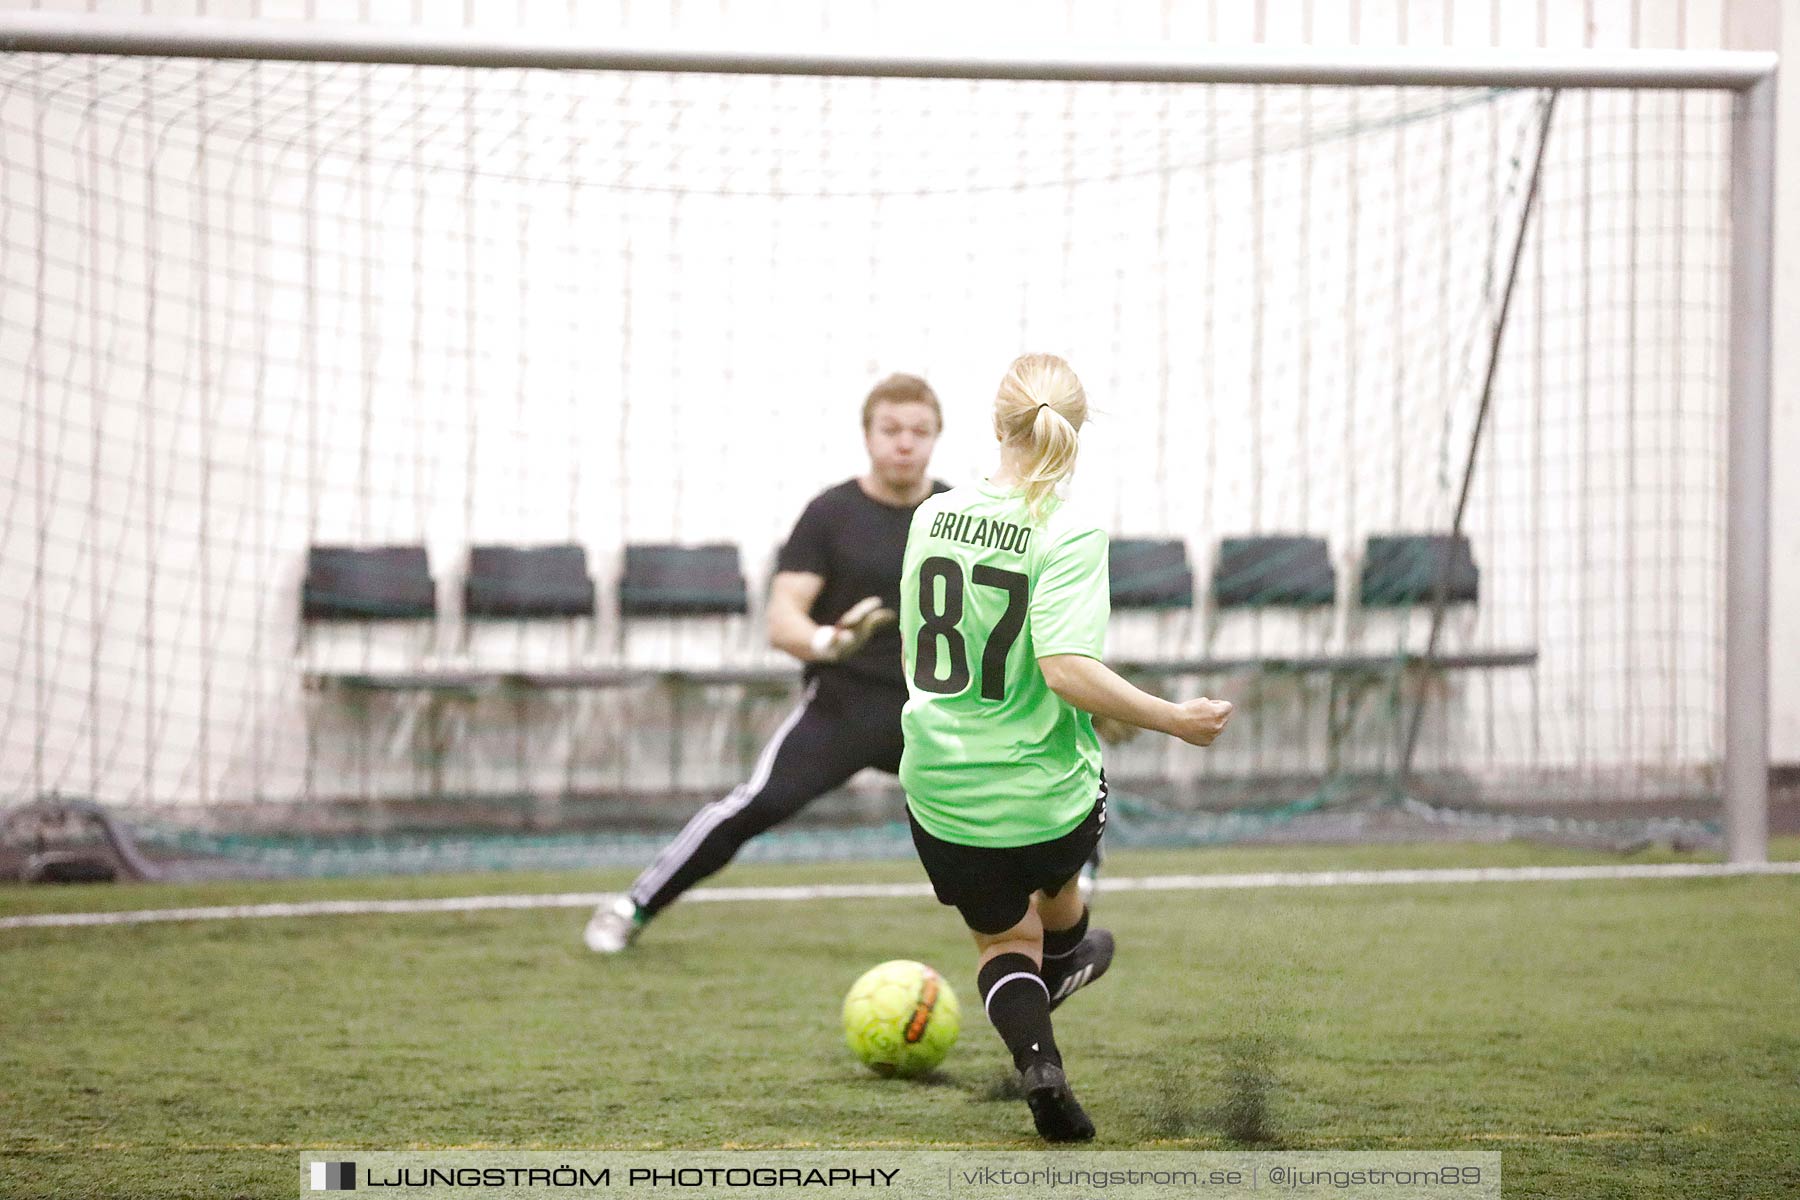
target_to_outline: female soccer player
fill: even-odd
[[[1106,791],[1092,718],[1099,715],[1208,746],[1224,727],[1233,706],[1204,698],[1173,704],[1138,689],[1100,663],[1109,606],[1106,533],[1058,499],[1055,489],[1072,474],[1087,404],[1083,387],[1065,361],[1041,353],[1015,359],[1000,385],[993,413],[1000,463],[988,480],[928,498],[913,516],[901,576],[900,634],[909,695],[902,716],[905,747],[900,769],[915,846],[940,902],[958,909],[979,950],[978,982],[986,1013],[1013,1055],[1039,1135],[1051,1141],[1087,1140],[1095,1129],[1068,1086],[1049,1011],[1105,972],[1113,956],[1112,934],[1089,925],[1076,876],[1097,845],[1106,821]]]

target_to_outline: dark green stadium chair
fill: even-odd
[[[467,576],[464,583],[465,614],[472,618],[591,618],[595,612],[596,590],[588,571],[585,549],[574,543],[526,547],[482,544],[471,548]]]
[[[1475,603],[1479,596],[1479,570],[1474,562],[1469,541],[1464,535],[1410,534],[1372,535],[1368,538],[1361,572],[1360,603],[1364,608],[1395,608],[1436,604],[1440,598],[1446,604]]]
[[[351,703],[361,714],[361,737],[372,737],[366,701],[378,696],[397,698],[403,703],[387,739],[391,756],[411,742],[414,728],[422,718],[430,724],[429,744],[436,750],[444,740],[438,725],[440,696],[472,696],[482,681],[464,675],[425,670],[419,664],[435,640],[436,590],[424,545],[398,545],[367,547],[316,545],[309,547],[296,648],[307,689],[331,693]],[[370,667],[366,662],[347,667],[320,667],[310,661],[309,629],[317,623],[411,622],[421,624],[423,633],[407,653],[408,664],[398,667]],[[313,715],[309,709],[307,719],[309,771],[319,751]],[[433,796],[442,794],[441,755],[434,753],[430,789]]]
[[[621,617],[731,616],[748,613],[748,593],[737,547],[729,542],[700,545],[650,544],[627,545],[619,592]],[[722,685],[755,685],[766,672],[742,672],[728,668],[708,669],[671,668],[658,673],[670,691],[669,788],[676,791],[681,787],[686,715],[696,689]],[[790,687],[795,673],[784,670],[774,675],[781,686]],[[749,701],[744,686],[739,686],[739,718]]]
[[[1333,605],[1336,597],[1336,573],[1324,538],[1299,535],[1232,536],[1221,540],[1212,578],[1212,599],[1218,609],[1280,607],[1315,608]]]
[[[421,545],[363,547],[316,545],[309,547],[306,573],[302,587],[302,616],[305,621],[431,619],[437,614],[436,588],[430,574],[426,549]]]
[[[748,613],[748,593],[737,547],[729,542],[700,545],[642,544],[627,545],[619,595],[622,616],[656,616],[740,614]]]
[[[1110,602],[1115,609],[1168,609],[1191,608],[1194,597],[1194,582],[1184,540],[1179,539],[1120,538],[1111,541],[1109,549]]]

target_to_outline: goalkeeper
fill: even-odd
[[[1106,787],[1093,719],[1103,717],[1208,746],[1224,727],[1233,706],[1204,697],[1177,704],[1146,694],[1100,662],[1109,612],[1107,535],[1054,494],[1073,470],[1088,403],[1079,380],[1060,357],[1030,354],[1014,361],[1001,383],[992,414],[1000,465],[985,482],[928,499],[914,516],[900,581],[900,644],[910,695],[901,720],[906,744],[901,769],[915,847],[940,902],[956,907],[976,942],[981,1003],[1019,1068],[1036,1129],[1049,1141],[1092,1139],[1095,1128],[1069,1088],[1049,1011],[1107,971],[1115,946],[1108,930],[1091,929],[1077,874],[1098,845],[1106,823]]]
[[[876,385],[863,403],[862,420],[869,463],[868,472],[822,492],[807,505],[779,555],[768,606],[769,642],[805,663],[803,698],[763,750],[748,781],[698,812],[625,893],[597,907],[583,935],[589,949],[602,953],[619,952],[632,943],[649,921],[696,883],[724,867],[747,841],[789,817],[866,766],[897,773],[902,749],[899,714],[906,699],[895,620],[902,557],[913,512],[930,494],[948,489],[926,474],[942,422],[939,400],[923,379],[896,373]]]

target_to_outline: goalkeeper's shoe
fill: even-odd
[[[635,940],[645,923],[645,919],[635,903],[626,895],[619,895],[597,906],[584,931],[584,942],[592,952],[609,954],[623,951]]]
[[[1023,1072],[1022,1082],[1037,1131],[1046,1140],[1052,1142],[1087,1141],[1095,1136],[1095,1127],[1075,1097],[1068,1084],[1062,1067],[1047,1060],[1033,1064]]]
[[[1092,928],[1067,956],[1060,960],[1045,959],[1042,971],[1046,988],[1049,994],[1049,1008],[1053,1011],[1076,991],[1096,981],[1106,972],[1113,958],[1115,945],[1113,935],[1106,929]]]

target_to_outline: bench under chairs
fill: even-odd
[[[473,698],[486,683],[479,673],[439,671],[422,665],[434,657],[439,610],[436,580],[431,576],[426,546],[414,544],[369,546],[315,545],[308,548],[296,641],[304,685],[309,691],[338,694],[348,701],[360,721],[366,723],[371,699],[384,694],[397,697],[404,704],[389,743],[390,756],[411,741],[419,721],[425,720],[434,751],[442,744],[442,700],[450,696]],[[349,665],[318,661],[312,633],[321,624],[341,627],[354,624],[366,632],[359,662]],[[381,644],[383,664],[373,662],[376,637],[390,628],[405,630],[399,645]],[[308,710],[307,735],[309,769],[317,754],[316,720]],[[439,758],[434,752],[430,787],[434,795],[442,791]]]
[[[445,707],[500,694],[521,706],[532,693],[608,689],[662,683],[670,689],[674,722],[670,756],[671,781],[680,775],[681,727],[692,690],[707,686],[792,687],[799,677],[793,667],[696,667],[675,665],[591,664],[598,618],[598,594],[583,546],[572,544],[522,546],[489,544],[471,547],[462,584],[461,653],[450,663],[436,661],[438,604],[425,546],[311,547],[302,593],[300,646],[306,647],[308,628],[317,621],[412,622],[425,636],[398,662],[318,663],[302,652],[302,680],[311,691],[342,694],[358,704],[377,694],[393,695],[405,705],[392,740],[395,750],[409,741],[419,720],[428,723],[437,762]],[[737,546],[713,542],[705,545],[635,544],[625,547],[618,593],[620,619],[742,617],[751,606]],[[550,620],[574,621],[587,627],[583,650],[554,665],[473,665],[469,653],[472,628],[494,622],[539,623]],[[441,792],[441,780],[434,775],[433,794]]]
[[[482,545],[471,548],[462,587],[464,635],[459,641],[466,649],[469,627],[482,622],[559,619],[593,623],[597,620],[597,587],[589,572],[585,548],[573,543],[535,546]],[[311,546],[301,605],[301,646],[308,628],[317,621],[413,621],[426,628],[440,616],[425,546],[346,547]],[[747,586],[735,545],[715,544],[691,547],[651,544],[627,546],[619,591],[621,617],[743,615],[749,611]],[[402,669],[303,665],[309,683],[319,686],[393,690],[439,686],[459,689],[484,683],[533,687],[613,685],[651,678],[659,671],[649,668],[588,669],[574,662],[564,669],[426,667],[423,663],[435,641],[427,641],[414,656],[415,663]]]
[[[296,644],[308,684],[357,691],[401,690],[438,683],[466,688],[477,682],[470,673],[426,671],[417,665],[434,655],[439,612],[436,581],[430,573],[427,549],[422,545],[371,546],[315,545],[309,548]],[[402,666],[374,668],[365,663],[346,667],[311,662],[311,630],[321,623],[341,626],[353,623],[370,629],[382,626],[410,626],[413,634],[398,651]]]
[[[624,548],[617,593],[620,636],[615,663],[588,662],[600,621],[597,589],[584,547],[567,543],[529,546],[482,544],[471,549],[462,583],[462,650],[477,622],[573,620],[589,630],[582,649],[548,665],[471,666],[465,653],[440,662],[438,587],[424,545],[311,546],[301,593],[299,640],[302,676],[307,688],[362,700],[382,692],[408,698],[394,744],[404,743],[420,718],[430,722],[434,749],[441,746],[441,710],[446,703],[470,701],[498,692],[520,700],[536,691],[609,689],[661,683],[669,690],[671,709],[670,781],[681,779],[682,728],[695,690],[732,685],[745,705],[752,691],[793,688],[799,673],[791,663],[685,666],[672,661],[638,665],[625,652],[624,628],[639,621],[742,618],[750,612],[748,585],[736,545],[631,544]],[[1180,654],[1156,653],[1116,657],[1111,665],[1134,678],[1165,681],[1189,675],[1325,675],[1332,685],[1330,742],[1347,735],[1361,697],[1384,688],[1395,702],[1407,676],[1533,666],[1536,648],[1433,651],[1405,648],[1380,653],[1349,648],[1329,653]],[[1332,613],[1349,602],[1325,537],[1297,534],[1225,536],[1215,552],[1203,605],[1219,620],[1234,612]],[[1466,536],[1382,532],[1367,537],[1353,594],[1356,606],[1369,612],[1448,609],[1478,603],[1481,576]],[[1113,609],[1190,617],[1197,611],[1196,577],[1183,538],[1121,537],[1108,550]],[[305,649],[315,623],[352,623],[417,629],[397,662],[318,663]]]
[[[1236,610],[1326,610],[1340,601],[1339,575],[1324,537],[1297,535],[1228,536],[1219,542],[1208,593],[1212,608],[1221,614]],[[1479,599],[1479,574],[1467,537],[1430,534],[1376,534],[1367,539],[1357,593],[1360,606],[1370,609],[1428,608],[1436,604],[1465,606]],[[1348,651],[1319,655],[1263,654],[1244,656],[1159,657],[1127,660],[1120,665],[1134,673],[1167,676],[1264,670],[1319,671],[1405,666],[1450,669],[1526,666],[1537,661],[1535,649],[1434,653],[1428,663],[1422,651],[1400,650],[1385,652]],[[1123,580],[1116,573],[1112,585],[1115,608],[1180,608],[1193,591],[1183,542],[1132,538],[1124,555],[1114,555],[1114,568],[1126,567]]]
[[[1163,654],[1121,657],[1111,664],[1126,675],[1161,686],[1185,676],[1322,677],[1328,682],[1326,752],[1333,763],[1354,729],[1365,700],[1383,694],[1396,714],[1406,680],[1461,671],[1530,667],[1538,660],[1536,648],[1431,651],[1398,645],[1387,652],[1348,647],[1328,652],[1207,653],[1195,656]],[[1215,622],[1237,613],[1289,612],[1307,619],[1328,619],[1348,600],[1326,538],[1304,534],[1225,536],[1217,546],[1207,595]],[[1364,609],[1387,611],[1473,605],[1479,598],[1479,575],[1468,540],[1460,535],[1385,533],[1367,538],[1354,595]],[[1114,585],[1115,602],[1123,593],[1130,607],[1151,607],[1178,594],[1177,554],[1185,565],[1183,544],[1137,540],[1133,545],[1155,545],[1156,552],[1138,551],[1128,559],[1144,575]],[[1149,580],[1160,571],[1168,590],[1160,596]]]
[[[428,658],[440,609],[425,546],[311,546],[302,591],[300,645],[305,646],[307,627],[316,622],[413,623],[426,637],[416,660]],[[463,586],[464,624],[488,620],[596,620],[597,593],[583,546],[559,544],[540,546],[479,545],[471,550]],[[558,669],[428,667],[416,662],[396,668],[302,666],[310,686],[352,690],[473,689],[497,684],[534,688],[614,686],[659,677],[687,683],[766,683],[792,680],[792,667],[588,667],[574,662]],[[737,546],[724,542],[701,545],[637,544],[626,546],[618,591],[620,618],[741,616],[750,612],[748,589]],[[1327,609],[1338,602],[1338,576],[1325,539],[1307,534],[1223,537],[1214,560],[1208,595],[1213,609]],[[1376,610],[1477,603],[1480,575],[1467,537],[1435,534],[1374,534],[1366,542],[1356,599],[1363,609]],[[1532,665],[1535,649],[1435,653],[1428,664],[1420,652],[1140,658],[1118,664],[1136,673],[1170,676],[1260,669],[1325,671],[1393,666],[1471,669]],[[1121,538],[1111,542],[1109,566],[1113,607],[1120,610],[1183,611],[1195,604],[1194,574],[1182,539]]]
[[[618,597],[622,633],[627,622],[664,618],[683,622],[711,618],[719,622],[721,638],[728,620],[750,613],[748,584],[737,545],[726,543],[709,543],[700,545],[636,544],[625,547]],[[748,727],[751,702],[758,693],[787,692],[797,685],[800,671],[794,664],[693,666],[671,662],[655,669],[654,676],[668,692],[670,708],[669,783],[672,789],[682,786],[686,728],[696,695],[708,688],[731,688],[735,693],[737,727]],[[733,657],[728,650],[721,659]]]

